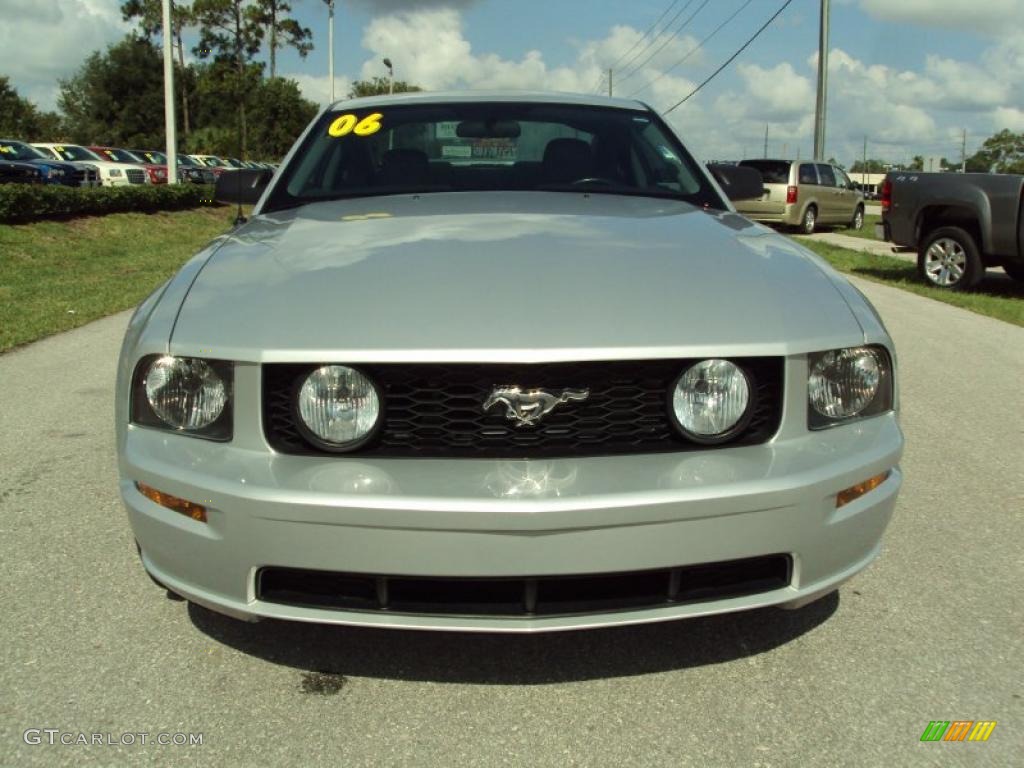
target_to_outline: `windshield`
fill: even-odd
[[[113,162],[134,164],[142,161],[127,151],[122,149],[99,148],[95,150],[102,158]]]
[[[46,156],[35,148],[21,142],[13,141],[0,141],[0,159],[11,161],[26,161],[31,160],[46,159]]]
[[[739,163],[740,166],[752,168],[757,170],[761,173],[764,183],[769,184],[788,184],[791,163],[787,161],[769,160],[744,160]]]
[[[99,156],[84,147],[73,145],[53,145],[52,148],[62,159],[72,161],[88,161],[103,160]]]
[[[268,211],[326,199],[415,192],[529,190],[560,191],[669,197],[718,208],[723,204],[686,151],[653,112],[560,104],[464,103],[363,108],[351,114],[343,109],[324,114],[291,161],[264,209]]]
[[[142,150],[129,150],[133,156],[137,157],[142,162],[161,165],[166,164],[166,155],[158,151]],[[178,165],[183,164],[181,156],[178,156]]]
[[[198,156],[200,161],[204,163],[206,166],[213,167],[228,167],[224,161],[215,156]]]

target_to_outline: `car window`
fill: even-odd
[[[814,164],[808,163],[804,163],[799,166],[799,171],[798,176],[800,184],[818,185],[818,178]]]
[[[695,161],[656,115],[649,111],[560,104],[470,102],[466,103],[409,105],[359,109],[352,113],[342,108],[323,115],[283,172],[269,199],[265,211],[319,200],[410,192],[537,190],[676,197],[704,206],[722,207],[722,202]]]
[[[24,161],[42,159],[46,159],[45,155],[35,148],[21,142],[13,141],[0,141],[0,159],[11,161]]]
[[[769,160],[753,159],[755,160],[743,160],[738,164],[742,167],[749,167],[758,170],[761,174],[764,183],[769,184],[789,184],[789,180],[791,164],[787,161]]]
[[[853,189],[854,186],[849,177],[842,169],[834,168],[838,185],[848,189]]]
[[[820,180],[820,186],[833,187],[837,186],[836,179],[832,166],[825,164],[817,164],[817,168]]]

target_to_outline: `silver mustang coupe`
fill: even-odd
[[[256,203],[250,219],[204,249],[140,305],[128,327],[119,364],[116,420],[122,494],[146,572],[169,591],[227,615],[400,628],[528,632],[642,623],[768,606],[797,607],[828,593],[875,559],[901,483],[895,357],[891,339],[873,307],[847,281],[809,251],[735,213],[729,198],[761,196],[761,179],[744,168],[699,165],[659,115],[637,101],[551,94],[408,94],[342,101],[317,116],[276,172],[246,169],[220,176],[217,196],[226,201]]]

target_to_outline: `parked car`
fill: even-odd
[[[895,171],[887,174],[882,186],[882,220],[876,227],[876,237],[918,251],[918,272],[932,285],[953,290],[967,290],[977,285],[988,266],[1000,266],[1014,279],[1024,282],[1024,175],[934,173]]]
[[[179,183],[211,184],[215,182],[216,177],[212,170],[202,167],[197,164],[186,155],[180,155],[176,156],[177,176]],[[133,154],[142,158],[151,163],[162,165],[166,170],[167,158],[163,152],[152,150],[129,150]]]
[[[864,219],[864,197],[843,170],[830,164],[768,159],[741,160],[740,166],[759,170],[764,180],[764,193],[759,200],[747,200],[737,203],[737,211],[756,221],[793,227],[805,234],[812,234],[820,225],[841,225],[858,230],[862,228]]]
[[[149,177],[144,167],[137,163],[124,163],[102,158],[87,148],[77,145],[53,143],[33,143],[32,146],[40,150],[46,155],[79,166],[89,166],[98,169],[102,186],[116,186],[128,184],[142,184],[149,183]]]
[[[90,146],[89,149],[101,157],[111,161],[130,164],[135,163],[144,168],[150,184],[167,184],[167,169],[166,165],[152,163],[126,149],[101,146]]]
[[[231,168],[227,162],[217,156],[209,155],[199,155],[196,154],[187,156],[192,160],[204,167],[210,168],[218,178],[222,172]]]
[[[42,170],[38,165],[21,162],[5,160],[0,156],[0,184],[24,183],[29,184],[42,184],[47,183]]]
[[[205,248],[137,309],[127,328],[118,368],[115,412],[121,491],[145,569],[165,588],[207,607],[242,619],[276,618],[384,627],[528,632],[651,622],[773,605],[796,607],[830,592],[875,559],[901,482],[893,342],[868,300],[825,262],[793,241],[737,215],[723,188],[735,199],[761,195],[761,176],[746,167],[702,167],[658,114],[637,101],[576,95],[473,92],[372,97],[336,103],[318,116],[279,172],[240,169],[218,178],[216,197],[227,203],[256,203],[249,221]]]
[[[0,158],[10,161],[33,164],[39,167],[45,183],[74,187],[90,187],[99,185],[98,171],[93,167],[80,167],[46,157],[42,152],[23,142],[7,139],[0,139]]]

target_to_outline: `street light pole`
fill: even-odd
[[[329,13],[328,46],[328,64],[330,88],[330,101],[332,104],[335,100],[335,79],[334,75],[335,71],[334,62],[334,0],[324,0],[328,8]]]
[[[173,81],[174,77],[171,20],[171,0],[162,0],[163,51],[165,127],[167,166],[167,184],[177,184],[176,125]]]
[[[389,95],[392,95],[394,91],[394,74],[392,62],[389,58],[384,58],[382,61],[388,70],[389,74]]]
[[[814,160],[824,161],[825,149],[827,101],[828,58],[829,42],[829,17],[830,13],[829,0],[821,0],[820,33],[819,44],[817,92],[815,123],[814,146]]]

